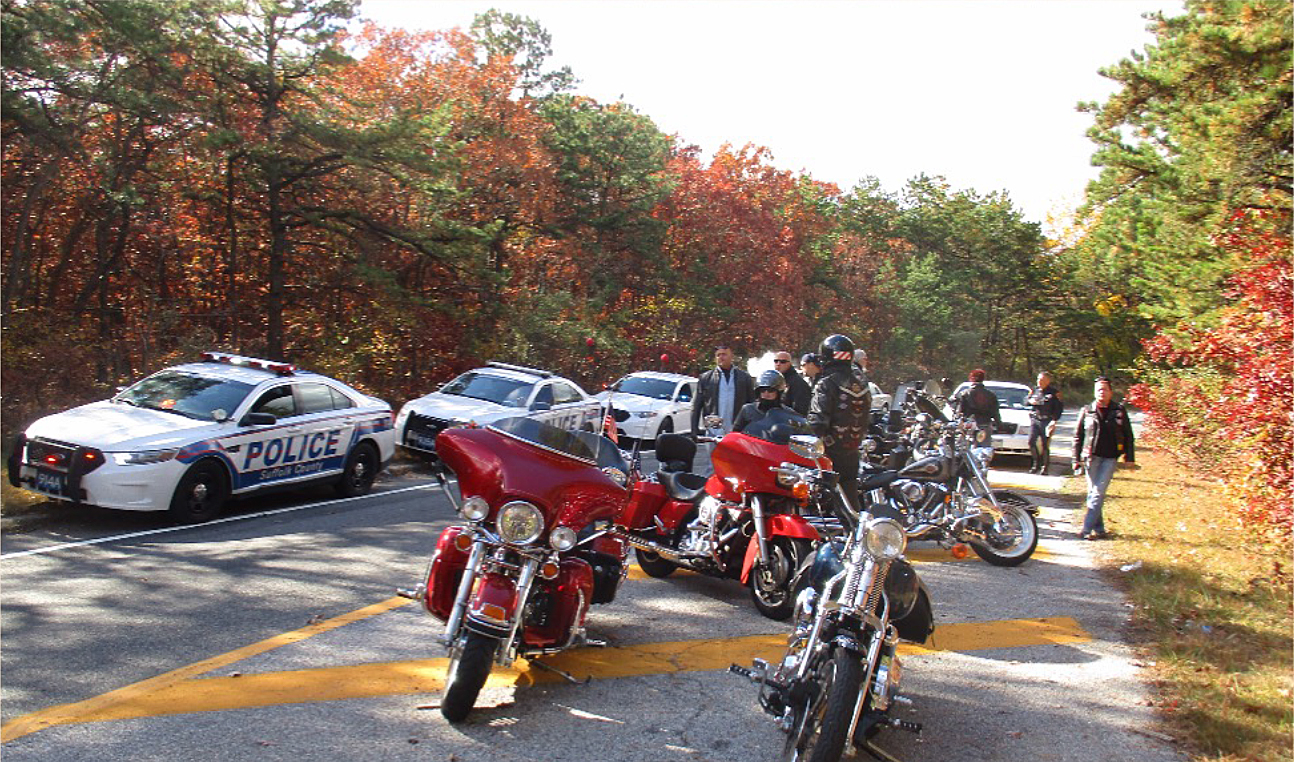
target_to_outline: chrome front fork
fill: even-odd
[[[448,619],[442,641],[451,647],[454,643],[463,620],[470,595],[478,572],[487,549],[486,544],[483,540],[477,539],[474,543],[457,590],[452,610]]]

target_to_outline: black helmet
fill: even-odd
[[[819,353],[824,361],[841,360],[852,361],[855,348],[853,341],[847,336],[840,334],[833,334],[824,339],[820,346]]]
[[[782,373],[774,369],[762,371],[757,380],[756,389],[757,393],[767,389],[772,389],[780,394],[786,389],[786,382]]]

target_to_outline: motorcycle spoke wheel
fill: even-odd
[[[992,525],[987,533],[988,543],[972,542],[971,547],[982,559],[993,565],[1007,567],[1020,565],[1030,558],[1037,547],[1038,535],[1036,521],[1030,513],[1019,506],[1007,504],[1002,506],[1003,517]]]

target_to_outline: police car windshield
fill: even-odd
[[[671,400],[676,382],[666,380],[631,376],[623,378],[616,386],[616,392],[633,394],[660,400]]]
[[[483,400],[509,407],[525,407],[532,383],[515,380],[495,375],[471,371],[460,376],[441,388],[440,393]]]
[[[247,383],[174,371],[162,371],[139,382],[119,393],[113,400],[139,407],[173,413],[200,420],[222,420],[228,417],[248,395],[254,387]]]

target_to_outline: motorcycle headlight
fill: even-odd
[[[536,506],[524,501],[514,501],[506,504],[500,509],[496,521],[498,534],[503,541],[512,544],[523,545],[533,543],[542,535],[544,528],[544,517]]]
[[[861,446],[862,450],[869,453],[874,452],[879,448],[875,440],[871,438],[863,439]]]
[[[867,526],[865,537],[865,548],[870,555],[882,560],[889,560],[899,557],[904,552],[906,545],[906,535],[901,525],[892,519],[880,518],[872,520]]]
[[[113,453],[114,462],[118,465],[144,465],[160,463],[173,459],[178,454],[178,449],[163,449],[159,450],[151,450]]]
[[[577,542],[577,534],[573,529],[563,526],[558,526],[551,533],[549,539],[550,546],[555,550],[560,552],[569,550],[575,546]]]
[[[483,519],[488,515],[490,505],[483,497],[475,496],[466,498],[462,504],[460,511],[461,515],[466,519],[470,521],[479,521]]]

